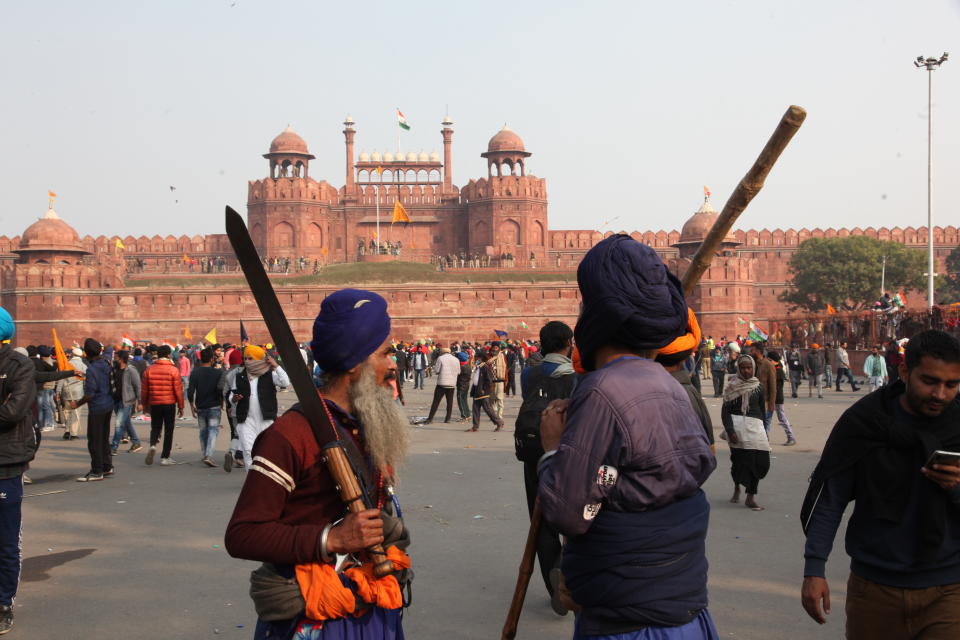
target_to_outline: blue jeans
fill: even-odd
[[[202,457],[212,457],[214,454],[215,445],[220,426],[221,414],[221,407],[211,407],[213,408],[198,409],[197,414],[199,426],[199,433]]]
[[[0,480],[0,605],[9,606],[13,605],[19,584],[21,565],[21,509],[23,494],[23,485],[22,474],[14,477]]]
[[[53,397],[55,393],[55,389],[41,389],[37,397],[38,405],[38,423],[41,428],[53,426],[54,407],[53,406]]]
[[[414,369],[414,388],[417,389],[417,388],[422,389],[424,388],[424,369]]]
[[[129,435],[130,439],[133,444],[139,444],[140,440],[136,433],[131,421],[131,415],[135,405],[119,405],[116,407],[117,421],[111,444],[111,449],[117,449],[125,433]]]

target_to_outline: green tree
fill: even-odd
[[[946,260],[946,273],[940,275],[936,278],[935,289],[935,299],[938,304],[949,304],[960,302],[960,245],[952,250]]]
[[[812,238],[801,243],[788,264],[788,270],[792,278],[791,287],[778,298],[792,309],[803,309],[816,312],[825,310],[828,303],[838,310],[857,310],[871,305],[880,297],[883,257],[886,256],[886,289],[891,292],[923,288],[925,284],[924,272],[926,264],[924,251],[910,249],[899,243],[882,241],[866,236],[852,236],[844,238]]]

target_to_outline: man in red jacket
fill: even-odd
[[[177,464],[171,457],[176,408],[176,418],[183,418],[184,412],[183,386],[179,370],[170,359],[172,349],[167,345],[163,345],[158,348],[158,358],[145,372],[142,383],[142,403],[144,410],[150,412],[151,420],[150,448],[144,462],[150,466],[153,462],[162,427],[164,433],[164,437],[160,464],[165,466]]]

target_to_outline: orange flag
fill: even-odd
[[[837,313],[836,309],[830,304],[828,302],[827,307],[827,313],[831,315],[833,315]]]
[[[192,341],[193,339],[192,335],[188,327],[184,327],[183,334],[184,332],[184,338],[189,341]]]
[[[52,329],[52,333],[56,358],[59,370],[61,371],[72,370],[76,370],[69,362],[62,346],[59,340],[55,329]]]

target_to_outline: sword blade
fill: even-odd
[[[268,330],[276,347],[300,404],[320,446],[339,438],[335,427],[331,424],[322,400],[313,383],[312,376],[306,365],[289,324],[243,220],[235,210],[226,206],[226,232]]]

